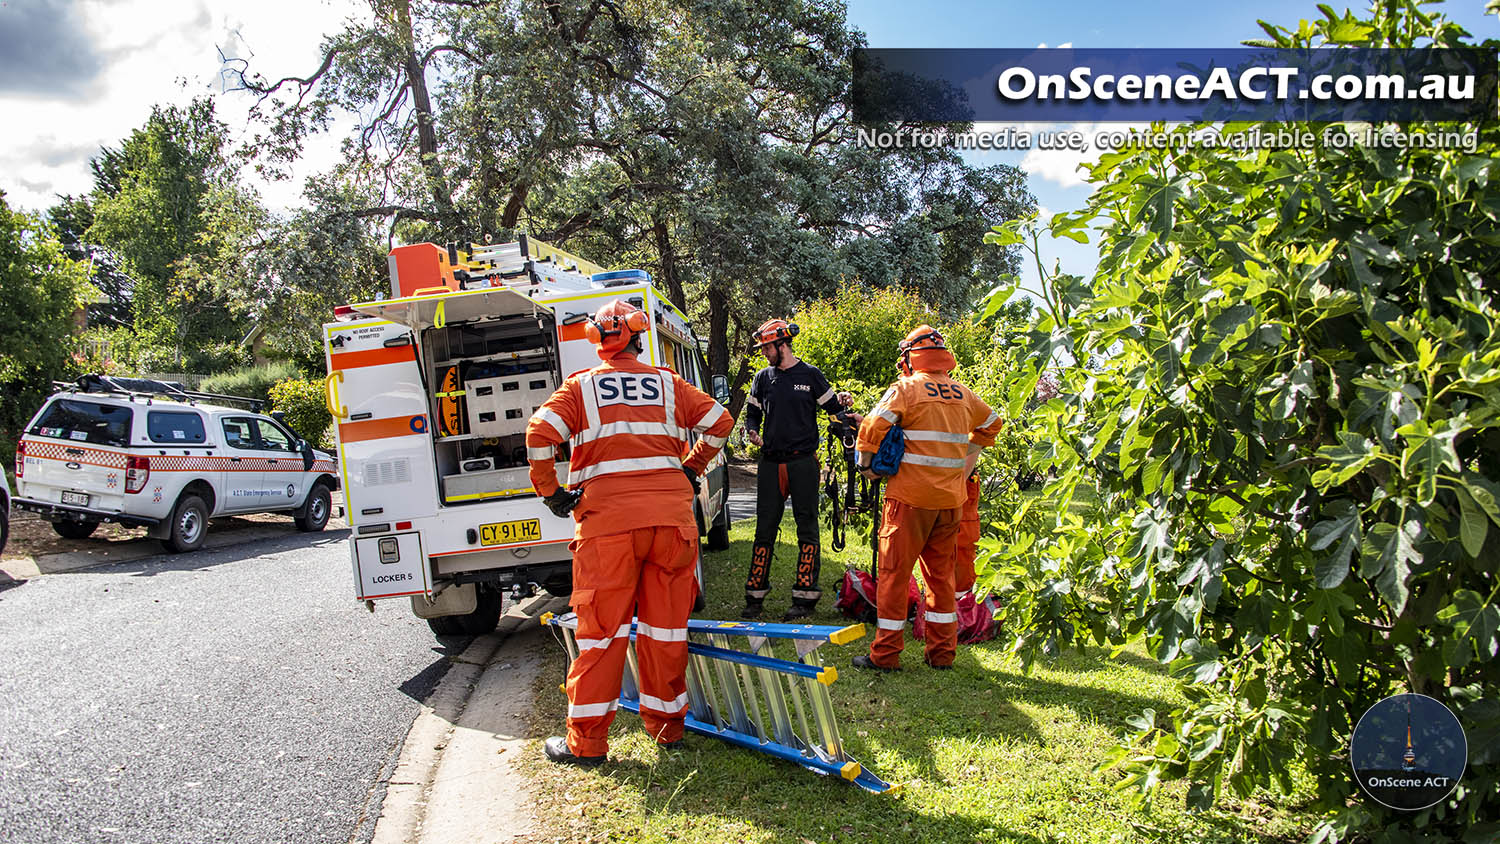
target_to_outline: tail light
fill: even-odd
[[[15,477],[20,478],[24,475],[25,455],[26,442],[23,440],[17,443],[15,455]]]
[[[127,458],[126,487],[126,493],[138,493],[145,487],[150,475],[150,467],[149,458],[144,456],[130,456]]]

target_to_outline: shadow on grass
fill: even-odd
[[[683,751],[662,751],[641,729],[638,717],[622,711],[611,729],[610,763],[591,771],[549,764],[534,757],[524,764],[540,785],[535,795],[554,825],[548,835],[579,838],[584,824],[614,840],[759,841],[799,843],[805,841],[1000,841],[1035,844],[1050,840],[1008,828],[955,807],[943,809],[904,799],[896,794],[875,795],[840,780],[700,735],[688,733]],[[565,712],[563,697],[552,692],[563,675],[563,658],[550,663],[538,684],[537,735],[560,732]]]
[[[954,670],[940,673],[922,664],[922,643],[907,638],[899,674],[867,673],[851,668],[849,660],[869,646],[868,636],[846,647],[825,646],[820,653],[841,674],[832,691],[846,748],[879,776],[912,784],[905,797],[877,796],[798,770],[790,764],[693,736],[688,753],[653,764],[627,763],[616,772],[638,791],[647,814],[669,810],[704,817],[711,824],[742,821],[770,840],[860,840],[1025,841],[1109,838],[1102,825],[1128,832],[1137,817],[1112,790],[1108,777],[1091,772],[1129,717],[1148,707],[1163,712],[1179,705],[1163,667],[1147,657],[1126,651],[1111,661],[1105,648],[1070,651],[1026,674],[994,644],[961,646]],[[738,618],[753,523],[735,526],[729,550],[704,556],[709,606],[699,617]],[[1267,834],[1252,820],[1220,813],[1188,817],[1180,808],[1167,813],[1170,824],[1202,841],[1267,841]],[[852,541],[840,555],[825,555],[822,582],[825,597],[809,623],[848,624],[832,608],[845,561],[861,564],[869,552]],[[789,597],[794,553],[788,519],[774,556],[766,618],[775,619]],[[655,749],[646,743],[636,755],[655,756]],[[725,826],[722,835],[743,834]]]

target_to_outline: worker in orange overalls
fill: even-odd
[[[906,448],[898,470],[887,483],[878,546],[877,593],[877,632],[868,655],[854,657],[854,667],[898,671],[908,604],[908,584],[913,564],[921,556],[921,570],[927,585],[924,621],[927,627],[925,660],[931,668],[950,669],[956,652],[955,549],[966,499],[965,480],[968,458],[993,443],[1003,423],[983,400],[948,375],[957,364],[939,332],[925,324],[912,331],[898,346],[900,379],[891,386],[860,426],[857,443],[858,459],[866,478],[877,478],[868,467],[891,425],[902,426]]]
[[[617,706],[632,619],[635,615],[640,676],[640,714],[647,730],[665,747],[680,746],[686,706],[687,622],[695,597],[695,568],[698,539],[693,503],[699,475],[725,442],[734,420],[723,406],[670,370],[640,363],[640,336],[649,326],[646,313],[618,299],[603,306],[585,328],[604,363],[570,377],[530,418],[525,439],[532,483],[554,514],[576,518],[571,603],[577,615],[576,639],[579,652],[567,675],[568,735],[546,739],[544,753],[553,761],[584,765],[600,765],[607,754],[607,733]],[[571,442],[568,488],[560,487],[555,472],[555,450],[562,442]],[[684,459],[690,429],[702,435]]]

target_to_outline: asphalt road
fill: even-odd
[[[345,530],[302,536],[288,525],[288,535],[195,554],[154,557],[75,573],[46,575],[0,591],[0,840],[17,844],[62,842],[150,842],[154,844],[222,842],[367,842],[383,797],[382,772],[390,770],[422,700],[446,670],[448,653],[401,601],[383,602],[373,616],[353,600]]]

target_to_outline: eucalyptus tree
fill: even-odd
[[[852,54],[864,37],[848,27],[842,3],[826,0],[733,3],[591,0],[472,2],[465,0],[371,0],[370,14],[326,39],[321,65],[306,76],[271,79],[236,61],[227,68],[236,86],[258,97],[260,164],[273,169],[298,158],[310,133],[328,129],[339,114],[357,114],[359,126],[345,139],[347,177],[368,200],[341,210],[348,216],[381,221],[389,239],[476,240],[524,230],[604,263],[648,266],[676,302],[709,324],[711,369],[734,372],[737,389],[749,376],[741,345],[755,323],[858,277],[872,284],[905,286],[956,312],[971,300],[978,281],[1016,270],[1016,255],[979,246],[988,223],[1024,214],[1034,203],[1014,167],[968,167],[952,149],[873,149],[856,146],[847,98]]]

